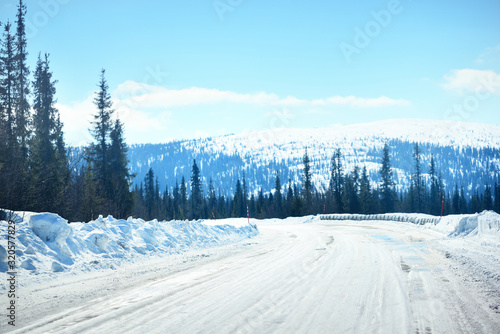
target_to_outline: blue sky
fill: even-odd
[[[129,143],[156,142],[279,127],[323,127],[335,124],[348,124],[395,118],[427,118],[496,124],[500,124],[500,1],[485,1],[357,1],[159,0],[27,0],[30,66],[33,70],[38,52],[48,52],[57,85],[58,106],[65,124],[66,138],[69,144],[83,145],[90,140],[87,122],[95,111],[92,101],[101,68],[105,68],[117,113],[126,123],[126,136]],[[0,0],[0,21],[15,20],[17,0]]]

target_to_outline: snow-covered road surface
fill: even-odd
[[[457,265],[449,255],[433,246],[434,232],[401,225],[376,222],[316,221],[305,224],[263,224],[259,226],[260,236],[244,243],[167,257],[113,271],[66,277],[56,282],[34,284],[19,291],[21,297],[16,333],[498,333],[500,326],[500,313],[491,306],[491,299],[472,283],[466,285],[467,273],[459,277],[450,269]]]

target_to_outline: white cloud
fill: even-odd
[[[92,138],[88,130],[90,127],[90,122],[92,119],[92,113],[94,109],[93,100],[93,96],[89,96],[86,100],[80,102],[76,102],[69,105],[56,104],[56,108],[59,110],[61,119],[64,125],[65,139],[68,144],[75,146],[86,146],[92,139]]]
[[[127,81],[118,87],[114,93],[120,98],[123,103],[144,108],[164,108],[190,106],[215,104],[220,103],[236,103],[263,106],[311,107],[324,106],[347,106],[359,108],[375,108],[397,106],[409,106],[410,102],[406,100],[396,100],[383,96],[376,98],[364,98],[353,96],[334,96],[322,99],[312,100],[306,100],[297,98],[293,96],[288,96],[282,99],[277,95],[272,93],[260,92],[243,94],[229,91],[194,87],[185,89],[173,90],[157,86],[152,86],[132,81]]]
[[[444,76],[445,81],[446,81],[443,87],[448,90],[459,92],[460,94],[472,92],[478,93],[483,92],[493,94],[500,94],[500,74],[493,71],[487,70],[463,69],[453,70],[448,74]]]
[[[402,99],[396,100],[383,96],[376,98],[364,98],[352,96],[335,96],[324,99],[319,99],[311,101],[311,106],[347,106],[359,108],[375,108],[397,106],[409,106],[410,102]]]
[[[280,97],[276,94],[261,92],[243,94],[235,92],[195,87],[176,90],[129,81],[125,81],[112,94],[112,102],[117,115],[125,123],[125,138],[128,143],[138,143],[157,142],[179,137],[186,138],[194,136],[198,137],[219,134],[221,128],[227,129],[242,122],[239,112],[253,113],[252,119],[245,121],[257,125],[261,120],[258,115],[265,115],[272,113],[268,121],[277,123],[281,126],[288,126],[290,122],[287,117],[290,112],[287,108],[295,108],[294,113],[328,112],[329,108],[341,107],[364,108],[379,108],[397,106],[408,106],[411,102],[404,100],[396,100],[383,96],[376,98],[364,98],[353,96],[335,96],[313,100],[300,99],[293,96]],[[67,105],[57,104],[64,126],[66,142],[71,145],[86,145],[93,140],[89,132],[92,116],[97,110],[93,103],[94,92],[86,100]],[[192,116],[191,125],[177,123],[189,121]],[[232,132],[240,130],[228,129]],[[286,110],[280,113],[276,110]]]

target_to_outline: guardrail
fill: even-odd
[[[441,217],[419,217],[406,214],[371,214],[367,215],[363,214],[324,214],[319,216],[320,220],[352,220],[356,221],[373,220],[393,221],[400,222],[408,222],[419,225],[432,224],[436,225],[440,221]]]

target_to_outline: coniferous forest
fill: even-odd
[[[190,180],[183,178],[171,189],[160,189],[159,182],[151,168],[146,175],[132,175],[128,169],[127,148],[125,141],[124,126],[114,111],[104,69],[96,76],[97,88],[94,100],[93,121],[89,125],[93,140],[84,150],[81,162],[75,165],[70,161],[59,112],[55,106],[57,81],[53,76],[50,65],[50,54],[39,52],[36,64],[27,64],[28,49],[25,28],[26,5],[20,0],[14,22],[1,22],[0,51],[0,208],[19,211],[55,212],[71,221],[88,221],[100,215],[112,215],[117,218],[126,218],[131,215],[147,219],[215,219],[229,217],[246,217],[248,207],[251,217],[258,218],[297,216],[322,213],[359,213],[416,212],[437,215],[458,214],[494,210],[500,213],[500,184],[486,184],[483,193],[475,191],[472,196],[465,197],[464,188],[456,184],[452,193],[446,191],[434,158],[428,166],[421,163],[421,149],[416,143],[413,150],[413,171],[410,188],[396,192],[389,148],[387,143],[380,155],[381,167],[379,171],[380,181],[374,187],[364,166],[357,166],[347,174],[342,165],[342,153],[339,148],[332,156],[328,190],[319,192],[313,183],[307,149],[304,153],[301,186],[288,180],[282,180],[276,170],[274,190],[268,193],[248,189],[244,174],[237,182],[232,196],[225,196],[212,183],[203,184],[199,165],[193,160]],[[140,178],[140,184],[132,188],[133,178]]]

